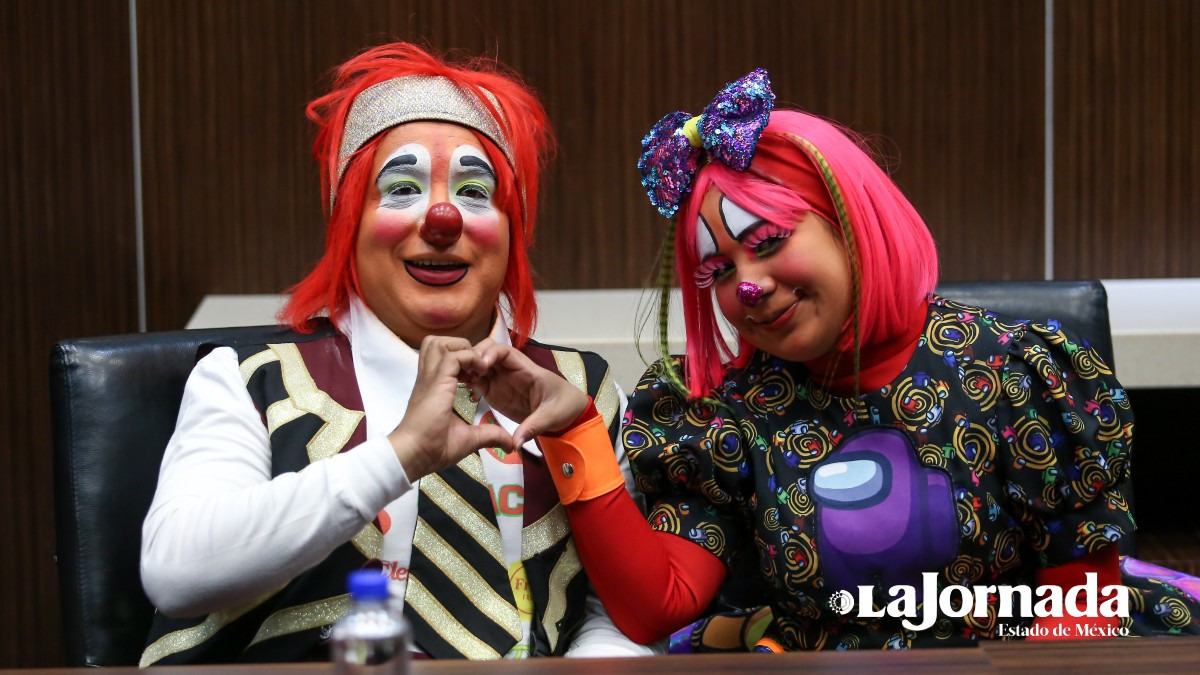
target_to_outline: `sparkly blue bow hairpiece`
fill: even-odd
[[[642,183],[652,204],[666,218],[672,217],[685,197],[690,193],[703,153],[737,171],[744,171],[749,167],[758,140],[767,124],[774,100],[767,72],[760,68],[725,86],[698,117],[682,111],[668,114],[655,124],[642,141],[642,150],[638,162]]]

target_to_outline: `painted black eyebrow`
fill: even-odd
[[[417,163],[417,157],[413,154],[404,154],[390,159],[380,170],[379,175],[383,175],[389,171],[404,166],[415,166]]]
[[[728,201],[726,196],[722,195],[718,207],[719,214],[721,218],[721,223],[730,239],[734,240],[740,244],[744,242],[745,237],[755,230],[768,222],[766,218],[758,217],[758,220],[753,222],[743,230],[740,236],[735,236],[729,226],[725,216],[724,203]],[[745,208],[740,210],[746,211]]]
[[[710,225],[701,213],[698,216],[698,222],[702,224],[704,228],[707,232],[711,242],[716,246],[715,240],[715,236]],[[703,258],[702,261],[707,260],[720,254],[720,250],[714,250],[713,252]]]
[[[487,174],[494,182],[496,178],[491,166],[487,164],[484,160],[478,157],[469,155],[466,155],[460,158],[460,165],[465,168],[478,169]]]

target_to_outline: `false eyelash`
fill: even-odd
[[[694,278],[696,283],[699,288],[708,288],[715,282],[718,275],[725,269],[732,266],[727,261],[708,259],[701,263],[694,272]]]
[[[772,238],[785,239],[791,236],[793,230],[771,222],[767,222],[747,233],[743,243],[746,247],[751,249],[755,249],[767,240]]]

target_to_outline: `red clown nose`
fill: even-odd
[[[451,246],[460,238],[463,227],[463,221],[460,211],[448,201],[432,205],[427,212],[423,224],[420,229],[420,237],[433,246],[443,248]]]

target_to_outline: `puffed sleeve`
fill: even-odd
[[[1002,375],[1004,404],[999,418],[1001,469],[1006,471],[1006,490],[1013,511],[1044,566],[1060,565],[1133,533],[1135,526],[1123,491],[1129,490],[1129,463],[1132,446],[1133,414],[1128,398],[1110,368],[1086,341],[1052,322],[1047,324],[1029,324],[1024,331],[1015,331]]]
[[[650,524],[655,530],[672,533],[697,543],[728,564],[738,548],[739,522],[745,512],[745,500],[751,489],[745,454],[746,446],[736,421],[725,407],[704,401],[691,402],[675,390],[667,377],[663,362],[659,360],[644,374],[632,394],[625,417],[622,438],[638,490],[646,494]],[[682,359],[674,360],[676,372],[683,373]]]

